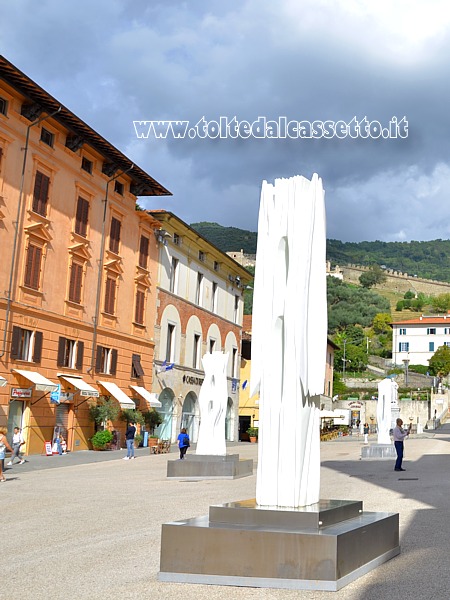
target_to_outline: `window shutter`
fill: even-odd
[[[81,236],[86,237],[87,232],[87,228],[89,207],[89,202],[81,197],[79,197],[77,204],[76,220],[75,227],[75,232]]]
[[[36,173],[32,210],[37,213],[43,216],[46,216],[47,210],[47,203],[50,178],[38,171]]]
[[[39,289],[39,283],[42,253],[42,249],[30,243],[27,250],[27,253],[25,269],[25,286],[29,287],[33,289]]]
[[[77,345],[76,370],[82,370],[83,366],[84,347],[84,343],[83,341],[79,341],[78,340]]]
[[[38,331],[36,331],[34,335],[33,361],[35,363],[40,363],[41,359],[42,352],[43,334],[42,332]]]
[[[98,344],[96,351],[96,357],[95,370],[97,373],[101,372],[102,364],[102,357],[103,347],[99,345]]]
[[[61,336],[59,338],[58,347],[57,362],[57,366],[61,366],[60,367],[64,366],[65,353],[66,343],[66,338]]]
[[[119,249],[121,223],[117,218],[112,217],[111,221],[110,234],[110,246],[109,248],[111,252],[118,253]]]
[[[139,324],[143,324],[144,320],[144,310],[145,294],[142,290],[138,290],[136,294],[135,318],[135,322]]]
[[[138,378],[143,377],[145,374],[142,367],[141,362],[141,356],[137,354],[133,354],[132,357],[132,364],[135,372]]]
[[[112,375],[116,375],[117,365],[118,356],[118,352],[116,349],[112,349],[111,354],[111,361],[110,374]]]
[[[77,263],[72,262],[71,267],[70,277],[69,292],[69,300],[75,303],[81,303],[81,294],[82,280],[83,266]]]
[[[11,350],[10,354],[12,359],[17,359],[19,355],[19,350],[21,334],[22,330],[20,327],[14,326],[13,328],[12,337]]]
[[[148,262],[149,240],[146,236],[141,236],[140,240],[139,261],[139,266],[145,269],[147,268]]]
[[[106,281],[105,299],[104,306],[104,312],[108,314],[114,315],[115,309],[116,280],[112,278],[108,277]]]

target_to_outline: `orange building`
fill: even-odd
[[[68,449],[85,450],[94,430],[87,407],[99,396],[114,397],[122,407],[135,407],[145,410],[151,405],[152,373],[156,308],[157,245],[154,231],[161,224],[146,211],[137,210],[136,196],[168,195],[168,191],[81,120],[5,59],[0,56],[0,236],[3,266],[0,271],[0,425],[7,426],[10,434],[15,425],[23,429],[27,453],[39,453],[59,428],[67,437]]]

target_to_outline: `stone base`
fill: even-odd
[[[390,444],[372,444],[361,447],[361,458],[387,459],[396,459],[396,452],[395,447],[392,443]]]
[[[400,553],[398,513],[362,513],[362,503],[357,501],[322,500],[317,504],[296,509],[258,506],[254,500],[211,506],[208,516],[163,524],[162,532],[159,580],[171,582],[308,590],[336,591]]]
[[[239,454],[220,456],[187,454],[184,460],[178,460],[168,461],[167,466],[167,477],[187,480],[192,479],[235,479],[251,475],[253,474],[253,459],[239,459]]]

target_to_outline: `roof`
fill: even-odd
[[[132,161],[104,138],[37,84],[1,55],[0,56],[0,78],[19,92],[37,106],[41,111],[50,115],[61,108],[58,114],[51,117],[75,136],[80,137],[82,141],[94,149],[112,164],[125,172],[131,168]],[[171,195],[171,193],[138,166],[134,164],[132,170],[126,174],[133,182],[132,193],[137,196],[160,196]]]
[[[450,325],[450,314],[446,315],[422,315],[418,318],[400,321],[397,321],[390,323],[391,327],[401,325],[399,326],[408,325],[437,325],[441,324]]]

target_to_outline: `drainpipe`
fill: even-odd
[[[95,310],[94,317],[94,322],[92,346],[91,361],[90,366],[87,370],[87,373],[91,374],[94,368],[95,358],[95,350],[97,341],[98,331],[99,312],[101,288],[104,260],[104,256],[106,237],[106,219],[108,196],[109,188],[109,184],[120,176],[126,174],[134,168],[134,164],[132,164],[126,171],[120,172],[107,181],[106,188],[105,199],[103,200],[104,204],[103,220],[102,224],[101,245],[99,261],[99,265],[97,285]]]
[[[0,354],[0,358],[4,356],[6,349],[6,341],[8,329],[11,305],[14,300],[14,295],[13,280],[14,276],[17,250],[18,241],[20,232],[19,230],[21,219],[24,182],[30,133],[32,127],[54,116],[60,112],[62,108],[61,105],[57,110],[52,113],[38,119],[27,126],[26,142],[24,149],[24,154],[19,195],[16,222],[16,229],[14,237],[9,282],[9,288],[7,292],[7,302],[4,331],[3,337],[2,350]]]

